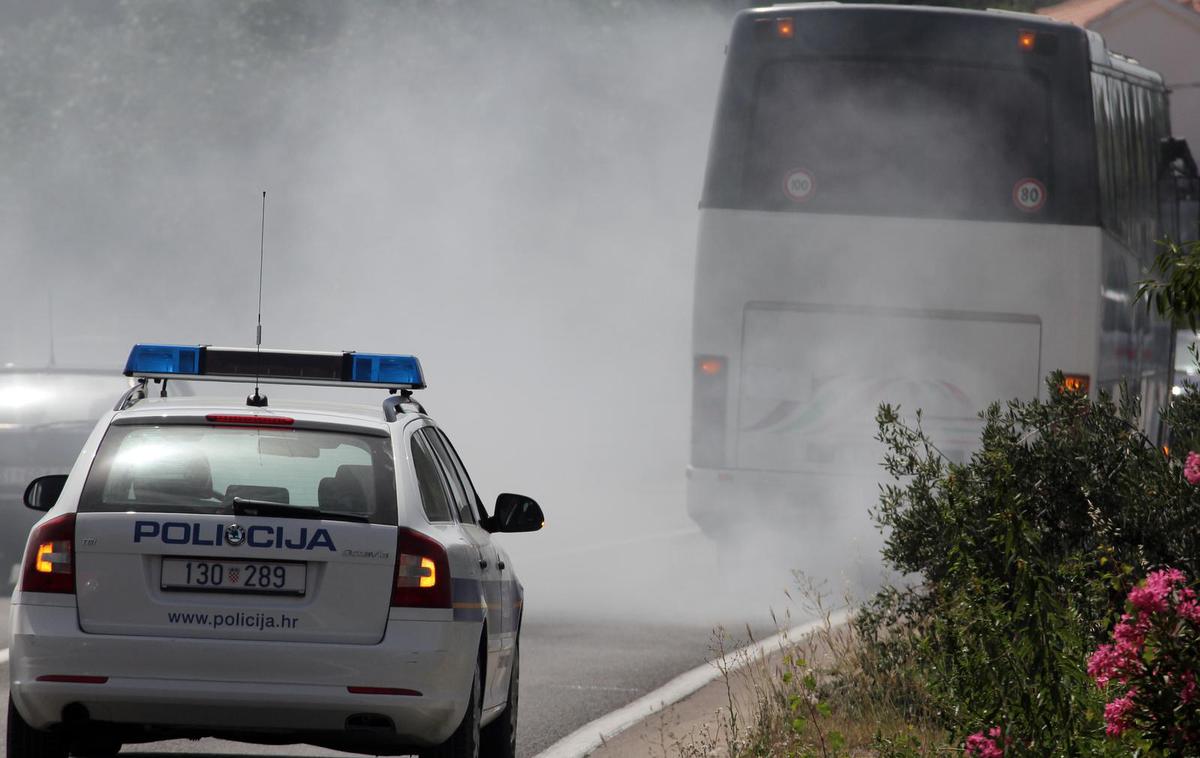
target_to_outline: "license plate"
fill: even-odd
[[[305,591],[307,566],[303,563],[264,561],[236,561],[212,559],[191,559],[163,558],[160,587],[165,590],[180,590],[214,592],[236,592],[260,594],[280,594],[303,595]]]

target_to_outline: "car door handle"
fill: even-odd
[[[487,560],[480,559],[482,560],[479,561],[479,565],[481,569],[487,569],[489,564]]]
[[[502,571],[504,570],[506,566],[504,562],[505,561],[499,561],[498,564],[498,568],[501,572]]]

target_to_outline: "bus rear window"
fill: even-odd
[[[742,185],[743,207],[767,210],[1007,220],[1044,220],[1052,200],[1051,117],[1047,83],[1033,71],[938,63],[871,59],[810,59],[782,61],[763,66],[758,77]]]

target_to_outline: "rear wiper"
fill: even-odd
[[[323,511],[317,508],[275,502],[234,497],[232,501],[234,514],[248,516],[298,518],[317,520],[335,520],[359,523],[369,523],[369,518],[360,514],[332,511]]]

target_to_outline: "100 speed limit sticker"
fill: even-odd
[[[798,168],[788,172],[784,179],[783,188],[786,195],[794,202],[804,202],[811,197],[815,189],[815,180],[812,174],[804,169]]]
[[[1012,195],[1014,203],[1019,210],[1031,213],[1041,210],[1045,204],[1047,197],[1047,191],[1045,185],[1039,180],[1032,178],[1022,178],[1014,185]]]

